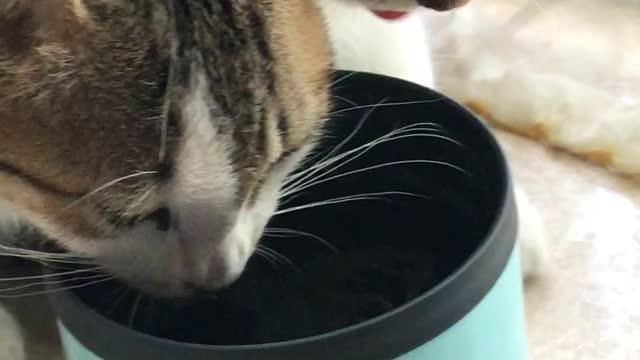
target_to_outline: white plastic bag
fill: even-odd
[[[631,175],[640,175],[640,1],[631,0],[474,0],[466,7],[452,13],[426,15],[432,29],[437,77],[440,89],[478,112],[495,125],[535,138]]]

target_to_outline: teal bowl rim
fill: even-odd
[[[99,356],[122,359],[139,359],[151,356],[155,359],[198,359],[204,356],[213,356],[218,359],[244,359],[258,357],[262,359],[337,359],[335,354],[341,354],[342,358],[351,360],[381,358],[393,358],[418,347],[444,332],[467,314],[480,302],[493,286],[505,268],[514,248],[517,229],[517,217],[511,179],[505,158],[497,142],[483,121],[461,105],[437,92],[409,82],[381,75],[359,72],[336,71],[333,76],[337,79],[348,77],[350,82],[365,81],[375,81],[403,87],[408,91],[441,101],[441,103],[476,125],[470,125],[480,132],[493,153],[500,172],[495,178],[501,180],[499,206],[488,232],[479,246],[460,267],[434,287],[417,298],[389,312],[364,322],[324,334],[288,341],[251,345],[206,345],[180,342],[156,337],[136,331],[114,322],[102,316],[67,291],[57,291],[53,284],[50,300],[57,312],[62,325],[81,343]],[[425,317],[424,311],[418,311],[437,295],[454,292],[461,282],[466,284],[464,300],[450,305],[457,309],[445,314],[431,314],[433,318],[441,317],[438,324],[425,330],[428,334],[414,334],[406,328],[418,326],[420,316]],[[374,346],[378,351],[372,352],[366,348]],[[380,331],[379,327],[385,327],[388,331]],[[383,346],[387,347],[383,352],[378,350]],[[116,348],[123,347],[127,349],[122,351]],[[355,352],[348,347],[356,347]],[[389,331],[389,327],[396,329]]]

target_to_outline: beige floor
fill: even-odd
[[[529,286],[526,296],[532,360],[640,360],[640,264],[640,188],[638,183],[615,176],[603,169],[594,167],[567,155],[543,147],[513,135],[501,134],[500,138],[510,159],[516,180],[530,193],[532,200],[541,211],[546,224],[552,263],[545,279]]]
[[[516,179],[530,194],[534,203],[540,208],[548,227],[552,265],[546,278],[528,287],[526,297],[528,309],[529,330],[532,360],[640,360],[640,239],[640,187],[630,181],[615,176],[603,169],[594,167],[572,157],[546,148],[513,135],[500,132],[499,136],[511,161]],[[59,357],[57,340],[48,311],[37,299],[14,303],[28,331],[30,353],[33,360],[53,360]]]

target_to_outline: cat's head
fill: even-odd
[[[186,295],[199,288],[216,288],[228,284],[241,273],[277,203],[278,193],[285,176],[303,157],[318,136],[327,113],[330,57],[322,20],[312,2],[301,0],[270,1],[106,0],[5,0],[0,8],[0,196],[26,219],[68,250],[94,259],[112,272],[144,290],[169,295]]]
[[[313,0],[4,0],[0,6],[0,200],[7,203],[29,222],[67,250],[93,259],[121,278],[146,291],[166,296],[187,296],[202,289],[217,289],[238,278],[276,207],[283,179],[302,159],[319,136],[328,111],[330,55],[323,22]]]

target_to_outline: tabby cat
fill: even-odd
[[[382,18],[370,10],[413,11],[417,4],[412,0],[74,0],[2,0],[0,10],[0,236],[19,245],[16,230],[30,225],[71,253],[87,257],[142,290],[159,295],[184,297],[225,286],[239,277],[266,224],[274,212],[283,178],[304,158],[318,138],[329,107],[329,74],[333,59],[338,67],[384,73],[428,85],[433,85],[427,35],[418,13],[393,20]],[[466,0],[419,0],[419,4],[439,11],[464,4]],[[539,249],[537,231],[521,239],[522,248]],[[0,338],[11,339],[19,335],[7,324],[0,324]],[[542,259],[537,251],[527,258]]]

